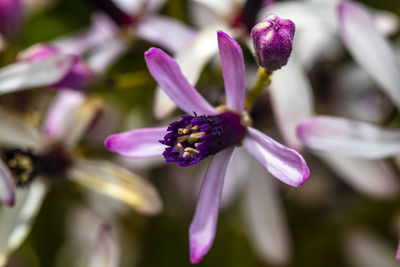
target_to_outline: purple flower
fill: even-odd
[[[91,71],[79,57],[74,55],[70,55],[74,57],[75,61],[71,66],[69,71],[65,75],[65,76],[55,83],[48,86],[51,88],[57,89],[60,88],[67,88],[77,90],[84,90],[85,86],[88,81],[94,77],[93,73]],[[41,59],[45,59],[58,54],[63,53],[55,47],[50,45],[39,44],[41,45],[36,45],[23,52],[20,56],[20,60],[33,61]]]
[[[281,19],[277,16],[272,14],[254,26],[251,32],[256,58],[260,65],[269,71],[273,71],[278,69],[287,64],[289,58],[292,50],[292,43],[295,31],[295,25],[291,20],[285,19]]]
[[[226,107],[214,108],[192,87],[183,75],[177,63],[169,56],[160,49],[152,48],[144,54],[150,72],[163,90],[181,109],[195,116],[184,116],[180,121],[172,123],[169,127],[163,127],[134,130],[110,136],[105,140],[105,146],[110,150],[129,157],[138,158],[161,155],[164,150],[164,156],[172,161],[176,161],[183,166],[191,165],[207,155],[215,154],[207,170],[200,194],[195,214],[190,227],[190,257],[192,263],[199,263],[212,245],[215,235],[219,204],[225,174],[235,147],[240,144],[265,168],[278,179],[292,186],[298,186],[304,183],[309,175],[309,170],[303,158],[295,151],[286,147],[243,122],[249,122],[244,110],[245,90],[245,70],[242,52],[239,45],[224,32],[218,31],[218,41],[226,93]],[[191,160],[185,161],[183,152],[189,152]],[[190,134],[195,134],[193,142],[189,142]],[[163,140],[168,146],[163,145],[158,140]],[[217,151],[213,151],[210,147],[214,145]],[[183,136],[186,142],[177,139]],[[197,147],[192,144],[200,143]],[[199,153],[192,151],[197,149]],[[188,147],[192,149],[183,150]],[[180,149],[178,143],[182,145]]]
[[[13,38],[16,34],[19,29],[22,19],[22,6],[20,0],[0,0],[0,33],[9,38]]]

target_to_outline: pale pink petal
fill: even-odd
[[[259,257],[267,263],[272,263],[273,265],[280,266],[287,264],[290,259],[290,241],[287,223],[285,217],[282,204],[280,198],[278,185],[276,180],[263,169],[260,165],[253,161],[249,167],[249,171],[246,177],[248,182],[245,190],[243,210],[245,221],[247,224],[246,231],[255,250]]]
[[[15,188],[12,175],[6,165],[0,160],[0,198],[1,202],[9,206],[10,206],[14,205],[15,197]]]
[[[367,123],[337,117],[325,116],[316,116],[299,124],[297,130],[298,136],[307,147],[316,151],[348,156],[375,159],[392,156],[400,154],[400,130],[394,130],[386,129]]]
[[[156,44],[168,50],[174,54],[183,49],[192,41],[195,36],[195,31],[191,28],[179,21],[173,19],[169,17],[157,16],[147,16],[138,22],[135,33],[141,38],[151,43]]]
[[[222,24],[213,24],[199,31],[197,35],[187,47],[177,52],[175,56],[176,61],[180,67],[184,75],[192,86],[196,84],[201,73],[204,67],[218,51],[218,43],[216,40],[216,31],[222,29],[226,32],[232,33],[229,28]],[[176,104],[158,87],[156,91],[154,107],[154,117],[161,119],[166,118],[176,108]]]
[[[281,134],[286,144],[290,147],[298,150],[302,149],[303,145],[296,135],[296,127],[299,122],[309,117],[313,114],[313,102],[312,89],[310,83],[302,66],[297,63],[294,58],[291,58],[286,66],[283,68],[274,72],[269,92],[270,92],[273,111],[275,117]]]
[[[219,206],[225,174],[231,158],[232,153],[235,148],[231,147],[224,150],[216,154],[212,160],[208,168],[203,182],[194,217],[191,223],[189,232],[190,246],[190,259],[192,263],[199,263],[212,246],[214,240],[218,215]]]
[[[71,68],[76,62],[76,57],[70,55],[59,54],[43,59],[32,61],[17,62],[0,69],[0,94],[43,86],[48,86],[56,83],[62,79],[69,72]]]
[[[217,0],[219,1],[211,0],[191,0],[205,6],[217,14],[222,18],[228,17],[229,16],[233,14],[234,8],[242,4],[243,4],[244,0],[236,0],[238,1],[230,0]]]
[[[377,266],[394,267],[399,266],[399,264],[394,257],[395,253],[395,248],[390,243],[386,243],[385,239],[381,236],[368,230],[364,229],[357,229],[348,232],[344,239],[344,245],[343,250],[351,266],[358,267],[379,267]]]
[[[340,32],[343,40],[350,53],[356,62],[368,72],[371,76],[382,88],[390,97],[395,104],[400,108],[400,91],[398,87],[400,83],[400,66],[395,53],[390,45],[378,31],[375,26],[372,17],[366,9],[361,4],[350,1],[343,1],[339,6],[339,10]]]
[[[175,103],[179,107],[187,113],[192,114],[195,112],[200,115],[204,114],[211,115],[218,113],[189,83],[183,75],[178,65],[173,59],[160,49],[152,48],[146,52],[145,57],[148,68],[153,77],[164,91]]]
[[[326,156],[326,155],[321,158],[326,162],[333,172],[337,174],[339,178],[343,180],[356,190],[357,190],[369,196],[377,198],[383,198],[392,197],[397,194],[398,194],[400,185],[394,169],[387,162],[380,160],[365,160],[353,158],[347,158],[335,156]]]
[[[89,256],[88,267],[116,267],[120,266],[120,252],[119,245],[112,232],[111,225],[103,224],[96,228],[94,239],[92,243],[92,251]]]
[[[63,125],[65,125],[69,115],[71,111],[75,110],[77,108],[84,102],[85,98],[84,94],[82,92],[74,90],[61,90],[57,95],[47,112],[46,117],[44,121],[44,132],[48,135],[57,138],[61,138],[62,134]]]
[[[223,74],[226,94],[227,107],[237,112],[242,113],[244,108],[245,92],[246,92],[245,81],[245,69],[243,55],[242,51],[238,43],[225,33],[221,31],[218,31],[218,42]]]
[[[251,127],[247,127],[248,135],[243,140],[243,145],[247,152],[251,155],[269,172],[278,179],[287,184],[296,187],[301,185],[305,182],[309,175],[309,170],[303,157],[296,151],[281,144],[259,131]]]
[[[124,156],[136,158],[140,158],[156,156],[161,156],[166,147],[158,141],[163,140],[163,139],[167,132],[167,127],[159,127],[157,128],[146,128],[135,130],[125,132],[109,136],[105,141],[105,145],[107,149],[113,152],[116,152]]]

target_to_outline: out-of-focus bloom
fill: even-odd
[[[22,4],[20,0],[0,0],[0,34],[1,34],[8,39],[12,39],[17,33],[20,27],[22,20]]]
[[[292,50],[292,46],[295,30],[295,24],[290,20],[286,19],[282,19],[277,16],[272,14],[254,26],[251,32],[256,58],[260,66],[271,72],[276,70],[287,64]]]
[[[0,211],[0,224],[4,230],[0,236],[0,266],[4,266],[9,254],[21,244],[29,232],[33,219],[41,204],[48,185],[54,180],[65,176],[82,186],[123,202],[139,212],[146,214],[158,213],[161,209],[161,201],[155,189],[144,179],[123,168],[106,161],[78,158],[71,151],[86,131],[93,119],[97,114],[102,105],[99,100],[89,98],[78,108],[71,111],[64,125],[53,135],[43,134],[30,124],[25,123],[23,119],[3,111],[0,112],[0,144],[2,148],[0,171],[0,199],[6,204],[11,206],[15,203],[14,207],[1,206]]]
[[[397,89],[400,82],[400,64],[393,49],[390,44],[377,29],[372,16],[368,10],[360,4],[352,1],[343,1],[338,8],[340,35],[346,47],[356,62],[369,73],[369,74],[391,99],[396,106],[400,109],[400,90]]]
[[[207,170],[200,194],[194,218],[190,227],[190,258],[193,263],[200,262],[203,257],[211,248],[215,235],[219,204],[224,178],[235,146],[241,143],[249,154],[253,156],[259,163],[278,179],[292,186],[299,186],[308,178],[309,171],[303,158],[295,151],[280,144],[261,132],[249,126],[249,119],[244,111],[245,87],[245,70],[242,52],[239,45],[224,32],[218,31],[218,40],[225,86],[227,103],[226,107],[214,108],[190,85],[183,75],[177,63],[160,49],[152,48],[145,54],[146,61],[151,74],[168,96],[182,109],[188,113],[194,113],[194,116],[183,116],[181,121],[172,123],[168,128],[162,127],[135,130],[110,136],[106,139],[105,144],[108,149],[129,157],[145,157],[161,155],[164,150],[164,156],[167,161],[174,161],[183,166],[191,165],[207,155],[215,154]],[[167,144],[167,148],[160,144],[159,140]]]
[[[89,256],[88,263],[87,267],[115,267],[119,266],[119,247],[117,242],[112,232],[111,226],[106,224],[101,224],[103,225],[98,226],[96,230],[96,234],[94,239],[91,244],[92,252]]]
[[[48,86],[56,89],[63,89],[65,88],[77,90],[84,90],[86,85],[89,80],[93,78],[93,74],[91,71],[79,57],[72,54],[68,54],[75,59],[73,64],[70,69],[65,76],[55,83]],[[24,61],[31,61],[33,62],[37,60],[49,58],[49,57],[63,53],[53,46],[49,45],[40,44],[23,51],[19,56],[19,60]]]

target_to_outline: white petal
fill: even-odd
[[[303,146],[301,142],[297,137],[296,132],[296,127],[299,122],[309,117],[313,114],[313,102],[312,89],[309,81],[303,68],[292,58],[285,67],[275,72],[272,77],[272,82],[270,88],[271,99],[276,120],[281,133],[286,143],[291,147],[295,149],[300,150]]]
[[[34,219],[42,203],[46,190],[45,185],[38,179],[31,184],[26,188],[17,190],[16,201],[16,205],[11,208],[7,207],[0,207],[0,266],[2,266],[6,263],[9,256],[14,250],[18,248],[28,235]]]
[[[4,109],[0,109],[0,144],[4,146],[13,146],[21,148],[27,148],[25,147],[34,148],[39,148],[43,144],[45,139],[43,135],[41,134],[37,128],[25,121],[23,117],[20,117]]]
[[[119,266],[119,247],[118,243],[113,234],[111,226],[106,224],[102,224],[96,229],[95,234],[96,235],[92,243],[92,252],[89,258],[88,267],[115,267]]]
[[[219,1],[211,0],[191,0],[193,1],[206,6],[223,18],[232,15],[235,5],[236,3],[236,6],[241,6],[241,4],[245,1],[243,0],[235,0],[237,1],[231,0],[217,0]]]
[[[263,168],[257,164],[251,164],[250,171],[247,175],[248,184],[246,188],[243,208],[245,221],[247,224],[247,232],[257,253],[265,262],[279,265],[283,265],[289,261],[291,252],[287,225],[283,211],[282,205],[280,202],[278,188],[274,177],[265,172]]]
[[[321,157],[336,174],[356,190],[372,197],[379,198],[391,197],[395,195],[399,192],[399,184],[397,176],[391,166],[384,161],[372,160],[365,160],[359,159],[328,156]]]
[[[58,54],[47,58],[33,61],[17,62],[0,69],[0,94],[1,94],[42,86],[48,86],[57,82],[66,75],[74,63],[76,59],[74,56],[61,54]]]
[[[129,205],[136,210],[142,213],[149,214],[155,214],[160,212],[162,208],[162,202],[155,188],[145,179],[123,168],[106,161],[86,160],[78,160],[68,173],[68,177],[77,183],[83,186],[96,191],[105,195],[119,200]]]
[[[354,230],[347,235],[345,240],[345,244],[344,251],[352,266],[357,267],[378,267],[376,266],[395,267],[400,265],[396,262],[395,255],[395,249],[388,244],[380,237],[373,233],[369,231],[359,229],[361,230]]]
[[[0,160],[0,198],[1,202],[7,205],[11,206],[14,204],[15,200],[15,188],[12,175],[9,170],[7,166],[4,164],[2,160]]]

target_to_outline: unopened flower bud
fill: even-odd
[[[69,71],[61,80],[56,83],[48,86],[51,88],[58,89],[65,88],[79,90],[84,90],[86,84],[89,80],[93,78],[93,74],[89,68],[85,64],[77,55],[76,60]],[[61,52],[56,47],[49,45],[40,44],[32,47],[22,52],[19,56],[19,60],[34,61],[34,60],[43,59],[47,58]]]
[[[0,0],[0,34],[4,35],[6,38],[10,39],[14,37],[18,31],[22,20],[22,4],[20,0]]]
[[[254,26],[251,32],[256,58],[260,66],[269,71],[273,71],[278,69],[287,64],[289,58],[292,50],[292,42],[294,37],[295,27],[294,23],[290,20],[286,19],[281,19],[277,16],[272,14],[267,17],[262,21]]]

